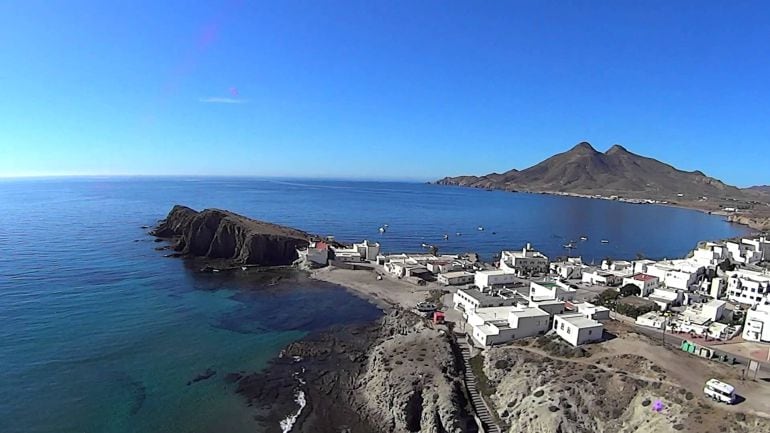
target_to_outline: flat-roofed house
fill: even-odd
[[[603,339],[603,325],[595,320],[586,318],[583,314],[576,313],[574,314],[568,314],[558,315],[554,317],[553,328],[560,337],[575,347],[591,342],[600,341]]]

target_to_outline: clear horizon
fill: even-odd
[[[194,5],[179,1],[115,5],[83,0],[57,4],[35,0],[0,4],[0,78],[5,86],[0,115],[0,178],[83,176],[221,176],[347,180],[430,181],[446,176],[477,175],[526,168],[586,140],[601,152],[616,144],[687,171],[698,170],[739,188],[770,183],[762,168],[770,163],[767,140],[770,136],[770,45],[770,30],[765,21],[770,5],[759,0],[730,5],[718,2],[614,1],[533,2],[474,4],[450,1],[406,2],[254,3],[236,0]]]

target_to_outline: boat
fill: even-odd
[[[389,226],[388,224],[383,224],[383,227],[387,229]]]
[[[589,239],[588,238],[587,236],[581,236],[580,239],[581,241],[585,241]]]
[[[448,234],[444,234],[443,237],[444,240],[448,240],[449,237]]]
[[[564,248],[571,249],[575,248],[575,244],[573,242],[569,242],[571,243],[565,244],[563,246]]]
[[[424,248],[427,248],[431,245],[425,244],[427,243],[423,243],[420,245]]]
[[[386,233],[384,232],[386,231],[385,227],[379,227],[378,230],[380,234]]]
[[[462,233],[458,232],[457,231],[456,236],[461,236],[461,234]]]
[[[604,244],[609,243],[609,241],[605,239],[602,239],[600,242]]]
[[[247,271],[248,268],[245,266],[243,266],[241,267],[242,271]]]
[[[476,228],[480,231],[484,231],[484,227],[483,226],[479,226]]]

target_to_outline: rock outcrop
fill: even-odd
[[[207,209],[199,212],[185,206],[175,205],[166,219],[161,221],[151,234],[159,238],[170,239],[174,244],[173,248],[183,256],[220,260],[226,264],[237,265],[248,265],[275,266],[292,264],[298,257],[296,250],[307,246],[311,238],[309,234],[299,230],[266,222],[254,220],[228,211],[216,209]]]
[[[279,431],[278,422],[298,408],[295,398],[300,392],[307,401],[291,432],[350,431],[389,432],[462,433],[477,431],[462,386],[462,363],[457,359],[449,336],[426,325],[423,320],[414,314],[395,310],[384,317],[375,325],[339,329],[314,335],[287,346],[279,359],[274,360],[265,371],[240,378],[237,392],[246,398],[249,404],[259,410],[258,418],[265,432]]]
[[[706,405],[699,397],[668,380],[664,370],[640,355],[628,354],[591,361],[555,359],[532,352],[524,347],[498,347],[486,351],[483,366],[488,388],[495,391],[490,398],[499,417],[506,426],[504,431],[514,433],[555,432],[568,433],[617,432],[670,433],[769,432],[770,426],[767,421],[758,417],[732,413]],[[655,401],[666,402],[660,410],[653,410]]]

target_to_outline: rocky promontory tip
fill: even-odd
[[[173,249],[183,256],[220,260],[224,263],[234,265],[280,266],[292,264],[298,257],[296,250],[307,246],[312,236],[306,232],[288,227],[251,219],[229,211],[217,209],[208,209],[197,211],[183,205],[175,205],[164,220],[160,221],[158,226],[149,233],[159,238],[170,239],[173,243]]]

